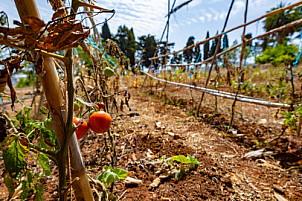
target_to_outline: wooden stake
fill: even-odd
[[[64,128],[65,126],[65,114],[62,114],[61,109],[64,105],[63,96],[60,86],[60,81],[55,66],[51,57],[43,56],[43,61],[44,73],[39,75],[41,80],[47,101],[49,105],[54,129],[58,142],[62,145],[65,134]],[[86,173],[84,164],[82,158],[81,154],[75,134],[73,134],[70,144],[71,154],[71,166],[73,175],[71,176],[74,178],[79,177],[79,180],[74,182],[73,186],[77,200],[83,200],[83,199],[88,201],[93,200],[93,196]],[[21,19],[24,22],[23,20],[25,16],[32,16],[40,18],[40,16],[36,4],[35,0],[15,0],[16,6]]]

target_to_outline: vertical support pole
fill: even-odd
[[[44,56],[43,59],[44,73],[39,75],[45,92],[45,96],[50,106],[50,110],[54,129],[58,142],[61,144],[63,143],[65,134],[65,124],[63,116],[61,109],[64,104],[63,97],[60,87],[60,81],[53,61],[51,57]],[[73,183],[73,188],[74,188],[77,200],[83,200],[88,201],[93,200],[93,196],[85,169],[81,154],[75,134],[73,134],[72,139],[70,143],[71,155],[71,167],[73,174],[73,180],[77,177],[80,179]],[[14,0],[21,20],[24,22],[24,16],[33,16],[39,18],[40,17],[35,0]]]
[[[221,39],[222,35],[221,35],[217,38],[219,38],[217,46],[214,54],[212,60],[210,68],[208,74],[205,84],[204,88],[207,88],[208,83],[210,78],[211,72],[215,62],[217,53],[218,53],[219,48],[221,43]],[[231,11],[234,3],[234,0],[232,0],[232,1],[229,8],[227,16],[225,21],[224,26],[221,32],[222,33],[224,33],[226,27],[230,14]],[[199,111],[201,106],[202,100],[203,102],[204,94],[206,93],[202,92],[201,98],[196,112],[197,116],[199,115]]]
[[[245,44],[245,36],[246,24],[247,18],[248,4],[248,0],[246,0],[246,4],[244,16],[244,24],[242,36],[242,44],[241,48],[240,61],[238,69],[238,85],[236,95],[233,102],[231,109],[231,117],[229,125],[230,129],[232,126],[235,110],[235,107],[237,99],[238,93],[240,92],[241,84],[244,80],[244,72],[241,71],[243,71],[242,64],[244,50]]]

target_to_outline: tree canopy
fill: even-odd
[[[209,51],[210,45],[209,41],[207,41],[204,46],[204,55],[203,53],[204,60],[208,59],[209,57]],[[206,38],[207,39],[210,37],[209,32],[210,31],[207,31]]]
[[[194,55],[194,51],[193,49],[190,49],[186,50],[183,52],[184,60],[185,61],[188,63],[191,63]],[[186,47],[193,45],[194,43],[195,38],[192,36],[191,35],[188,39],[187,44],[186,42]]]
[[[137,49],[137,45],[135,39],[133,28],[132,28],[129,30],[125,25],[123,26],[119,26],[118,29],[117,33],[114,38],[116,41],[118,45],[124,53],[130,60],[130,64],[131,66],[135,65],[135,53]]]
[[[290,9],[268,17],[264,20],[264,27],[265,31],[269,31],[276,28],[280,27],[288,23],[292,22],[296,20],[301,19],[301,15],[299,12],[301,6],[300,6],[293,9]],[[300,26],[296,26],[280,31],[272,36],[276,36],[276,41],[277,39],[278,44],[282,44],[283,40],[284,39],[288,36],[292,35],[292,34],[297,31],[302,27]],[[276,7],[272,8],[269,12],[270,12],[277,9],[283,8],[285,6],[282,2]]]
[[[107,22],[106,20],[102,27],[102,35],[101,33],[102,38],[106,41],[107,39],[111,39],[112,38],[109,27]]]
[[[139,40],[138,45],[139,43],[139,48],[142,52],[143,65],[148,67],[151,63],[152,62],[148,59],[152,57],[153,57],[156,50],[156,43],[155,36],[153,36],[149,34],[148,36],[144,35],[138,38]]]

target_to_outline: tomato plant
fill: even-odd
[[[112,120],[111,116],[107,113],[103,111],[97,111],[99,112],[94,112],[89,118],[89,125],[92,130],[96,133],[102,133],[107,131],[110,127]]]
[[[30,194],[30,190],[34,190],[37,200],[43,200],[43,195],[44,189],[43,184],[39,181],[42,177],[51,175],[48,155],[35,148],[42,148],[47,152],[58,148],[58,144],[54,132],[43,127],[43,122],[35,121],[30,118],[30,114],[31,108],[24,106],[22,110],[17,114],[15,120],[10,119],[7,115],[2,114],[3,117],[10,122],[10,124],[13,128],[13,130],[8,131],[10,135],[8,135],[2,143],[0,148],[3,153],[3,158],[6,170],[3,175],[5,184],[9,192],[9,199],[12,197],[16,190],[17,185],[18,186],[22,185],[20,197],[21,200],[26,200]],[[28,168],[29,151],[33,149],[37,150],[34,152],[39,164],[43,170],[43,172],[36,173]],[[46,119],[48,123],[50,119]],[[33,144],[34,142],[38,144]]]
[[[81,139],[82,138],[87,134],[89,130],[89,126],[87,122],[88,121],[86,121],[81,118],[74,117],[73,119],[73,123],[74,123],[78,126],[81,122],[82,124],[77,128],[76,133],[77,139]]]

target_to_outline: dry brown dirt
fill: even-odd
[[[133,111],[124,110],[114,121],[112,126],[116,137],[117,167],[127,170],[132,178],[142,180],[142,184],[134,185],[126,185],[122,180],[115,183],[114,188],[114,193],[119,200],[135,201],[140,200],[279,200],[301,200],[302,194],[301,156],[299,151],[302,145],[300,138],[285,135],[271,144],[261,147],[254,147],[252,140],[270,139],[280,133],[280,126],[270,118],[271,109],[252,105],[238,103],[246,120],[240,120],[239,115],[236,116],[234,125],[240,136],[236,136],[225,132],[223,126],[229,119],[229,107],[223,107],[231,103],[220,98],[219,111],[214,114],[211,106],[214,99],[209,96],[206,100],[204,116],[198,118],[188,115],[188,109],[190,90],[168,87],[166,98],[176,97],[184,99],[183,103],[178,105],[165,104],[160,93],[147,94],[148,90],[130,89],[131,97],[130,101],[137,115],[133,117]],[[158,187],[149,187],[153,180],[158,177],[158,166],[150,163],[163,156],[170,157],[180,154],[184,155],[189,154],[195,157],[201,164],[194,170],[188,172],[179,180],[172,177],[162,180]],[[81,148],[88,174],[94,179],[102,172],[104,165],[110,165],[110,151],[104,148],[104,136],[90,133]],[[46,178],[44,200],[57,200],[57,172],[55,166],[51,164],[53,176]],[[257,157],[244,158],[245,153],[265,147],[265,154]],[[3,178],[0,178],[0,200],[5,200],[7,193]],[[261,126],[255,119],[267,118],[270,123]],[[0,174],[4,173],[4,165],[1,157],[0,164]],[[17,93],[24,93],[25,89],[18,89]],[[152,155],[152,159],[148,158],[148,153]],[[197,97],[201,94],[194,93]],[[30,99],[25,104],[30,104]]]

